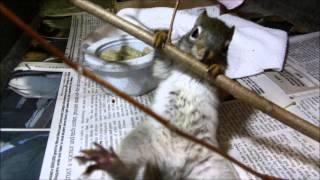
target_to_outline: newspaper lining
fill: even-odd
[[[79,155],[80,149],[89,148],[93,142],[97,142],[106,147],[116,147],[124,136],[141,121],[146,119],[146,115],[119,98],[106,94],[100,86],[70,70],[63,73],[51,127],[51,130],[41,172],[40,179],[76,179],[80,177],[85,167],[78,164],[73,157]],[[247,105],[235,100],[223,104],[221,112],[221,125],[219,129],[219,140],[222,148],[235,158],[261,172],[284,178],[320,179],[320,166],[319,143],[299,133],[257,110],[253,109]],[[288,61],[284,72],[269,72],[251,77],[240,79],[240,83],[279,105],[319,126],[319,79],[316,75],[316,69],[311,67],[317,66],[316,61],[308,62],[309,59],[319,59],[319,48],[304,49],[296,44],[302,43],[308,45],[316,38],[319,45],[319,33],[291,39]],[[81,41],[92,31],[102,25],[101,21],[88,14],[74,15],[66,53],[69,57],[81,63],[83,62],[83,55],[81,51]],[[142,103],[149,105],[152,97],[152,93],[136,98]],[[235,167],[241,178],[246,179],[252,179],[256,178],[237,167]],[[107,178],[106,173],[96,172],[90,178]],[[299,52],[307,55],[303,62],[297,60]],[[299,63],[305,63],[304,67]],[[290,54],[297,51],[297,54]]]

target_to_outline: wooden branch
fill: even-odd
[[[269,115],[275,118],[281,122],[307,136],[319,142],[320,142],[320,128],[293,114],[273,103],[260,96],[223,75],[219,75],[215,77],[208,71],[207,67],[189,55],[184,53],[179,50],[174,46],[170,44],[165,44],[162,52],[164,53],[173,60],[184,65],[191,70],[200,76],[204,78],[214,85],[221,88],[231,94],[235,97],[259,109]],[[135,25],[130,23],[122,18],[117,16],[110,12],[106,11],[102,8],[88,1],[82,0],[70,0],[74,5],[88,12],[122,30],[130,34],[152,46],[154,41],[153,34]]]
[[[32,30],[32,28],[26,24],[10,10],[0,1],[0,12],[28,34],[31,37],[44,47],[51,53],[55,56],[62,60],[62,61],[73,69],[80,74],[94,81],[100,85],[106,88],[115,94],[126,100],[128,102],[141,110],[152,117],[164,126],[173,132],[174,132],[184,138],[207,148],[210,150],[219,154],[230,161],[235,164],[254,175],[263,179],[278,179],[280,178],[273,177],[268,175],[262,174],[249,167],[232,157],[221,151],[221,150],[214,146],[191,135],[182,131],[172,124],[171,125],[170,121],[156,113],[152,110],[139,102],[127,94],[121,91],[106,81],[101,77],[90,70],[84,67],[79,64],[72,61],[66,57],[65,57],[63,52],[62,52],[57,48],[52,45],[46,40],[39,35],[39,34]]]

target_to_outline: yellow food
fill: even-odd
[[[128,60],[136,58],[141,57],[151,52],[151,49],[147,47],[143,49],[143,51],[142,52],[136,49],[126,45],[123,45],[119,51],[118,51],[111,49],[107,49],[101,52],[100,57],[101,59],[109,61],[119,61]]]

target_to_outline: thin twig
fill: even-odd
[[[176,14],[177,11],[180,3],[180,0],[176,0],[176,2],[175,7],[173,11],[173,15],[172,15],[169,29],[167,38],[166,43],[170,43],[172,42],[171,39],[171,35],[173,30],[173,26]]]
[[[71,61],[71,60],[64,56],[64,53],[57,48],[53,46],[49,43],[37,33],[33,31],[31,27],[26,24],[10,10],[0,1],[0,12],[9,19],[13,22],[35,40],[44,47],[55,56],[62,60],[66,64],[76,71],[76,72],[80,73],[84,76],[92,80],[111,91],[139,109],[152,117],[164,126],[184,138],[207,148],[210,150],[219,154],[245,170],[263,179],[280,179],[274,177],[262,174],[249,167],[232,157],[223,152],[217,148],[208,143],[201,140],[191,135],[180,130],[169,122],[166,118],[164,118],[149,108],[140,103],[130,96],[123,92],[118,89],[93,72],[77,63]]]

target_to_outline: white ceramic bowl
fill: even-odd
[[[146,93],[153,89],[157,86],[157,81],[152,75],[151,66],[153,63],[154,55],[154,51],[152,47],[137,39],[131,36],[125,35],[121,35],[123,36],[108,38],[104,38],[95,42],[84,48],[85,55],[85,64],[97,73],[102,76],[106,80],[116,87],[130,95],[138,96]],[[115,50],[119,50],[123,45],[127,45],[140,51],[147,47],[153,50],[151,52],[141,57],[123,61],[108,61],[100,59],[99,56],[101,52],[109,48],[111,48]]]

